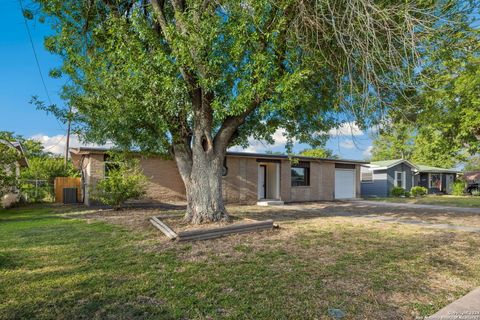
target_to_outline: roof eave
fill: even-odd
[[[368,164],[368,162],[359,160],[339,159],[325,158],[321,158],[302,156],[290,156],[286,155],[264,154],[259,153],[239,152],[227,151],[226,155],[229,156],[246,157],[250,157],[268,159],[288,159],[293,158],[301,160],[312,161],[323,161],[341,163]],[[70,148],[70,152],[77,155],[88,154],[101,154],[106,153],[112,149],[105,148],[83,147],[79,147],[75,148]]]
[[[417,170],[417,172],[422,173],[453,173],[457,174],[462,172],[461,171],[451,170],[445,169],[447,170]]]

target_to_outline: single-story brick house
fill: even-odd
[[[430,194],[442,193],[447,194],[451,193],[456,176],[459,171],[452,169],[448,169],[421,165],[417,165],[405,159],[393,159],[395,160],[376,161],[362,167],[361,170],[361,195],[364,197],[387,197],[393,187],[401,187],[408,191],[415,186],[421,186],[427,188]]]
[[[367,163],[362,161],[305,157],[295,157],[299,162],[292,163],[286,155],[263,154],[236,152],[228,152],[226,157],[223,184],[223,195],[226,202],[231,203],[249,204],[267,200],[273,200],[287,202],[327,200],[356,198],[360,196],[360,167]],[[149,186],[147,192],[147,202],[164,202],[185,200],[185,188],[174,161],[157,156],[145,156],[138,154],[143,172],[149,179]],[[108,149],[90,148],[72,148],[70,152],[74,165],[82,171],[83,191],[83,200],[86,205],[91,204],[90,190],[97,182],[105,177],[105,167],[108,162]]]

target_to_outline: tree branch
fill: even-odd
[[[221,126],[215,137],[213,142],[215,151],[217,154],[221,154],[225,152],[232,138],[239,127],[244,123],[246,118],[260,105],[262,101],[260,98],[256,98],[246,110],[240,114],[235,116],[231,116],[227,117]]]

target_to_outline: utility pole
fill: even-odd
[[[70,104],[69,108],[68,119],[67,133],[66,140],[66,144],[64,160],[64,165],[65,169],[67,168],[68,160],[69,146],[70,142],[70,138],[71,124],[72,116],[71,111],[72,113],[72,108]]]

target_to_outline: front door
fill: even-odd
[[[258,199],[265,199],[266,197],[266,166],[264,165],[260,165],[258,168]]]

